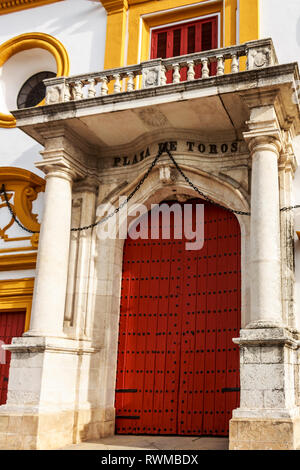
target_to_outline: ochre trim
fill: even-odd
[[[221,35],[220,41],[222,46],[235,44],[236,34],[236,0],[225,0],[226,19],[225,24],[225,44],[223,44],[223,19],[224,13],[222,0],[216,3],[208,4],[204,0],[197,2],[193,0],[163,0],[159,1],[153,0],[148,1],[140,0],[129,0],[128,32],[126,34],[127,16],[127,2],[120,0],[104,0],[102,3],[108,12],[106,38],[105,69],[135,64],[149,59],[150,43],[150,28],[157,26],[162,26],[170,23],[183,21],[210,14],[221,13],[220,27]],[[127,64],[124,64],[126,37],[128,33],[128,37]],[[152,13],[156,15],[147,17],[147,15]],[[139,37],[140,33],[140,24],[142,38]]]
[[[39,232],[40,228],[40,224],[37,220],[37,215],[32,213],[32,202],[36,200],[38,193],[45,191],[45,180],[37,175],[21,168],[9,167],[0,167],[0,184],[4,183],[9,201],[12,192],[14,195],[14,201],[11,207],[20,221],[26,228],[35,232]],[[14,224],[13,218],[6,227],[0,228],[0,237],[6,241],[10,240],[5,231]],[[37,234],[32,234],[27,238],[31,240],[33,248],[37,248],[38,238]],[[0,195],[0,208],[6,207],[6,203],[3,195]]]
[[[25,324],[25,331],[29,330],[31,312],[33,291],[34,285],[34,278],[26,278],[22,279],[2,280],[0,282],[0,311],[15,311],[24,310],[26,311]]]
[[[129,6],[141,3],[144,3],[150,0],[128,0],[128,4],[131,5]]]
[[[32,204],[37,198],[39,193],[45,191],[45,180],[37,175],[21,168],[9,167],[0,167],[0,186],[4,183],[10,205],[12,210],[24,227],[35,232],[40,232],[40,224],[37,219],[37,214],[33,214],[32,209]],[[24,232],[24,235],[19,237],[10,237],[8,231],[15,223],[14,219],[11,215],[9,223],[4,227],[0,227],[0,238],[7,244],[7,248],[0,248],[0,255],[6,253],[37,250],[39,238],[39,233],[28,233]],[[24,254],[21,253],[12,255],[14,257],[0,256],[0,271],[15,269],[31,269],[35,267],[35,254]],[[27,241],[31,244],[28,245],[9,248],[10,242],[20,241]],[[8,210],[4,194],[0,194],[0,210]]]
[[[4,0],[0,0],[0,15],[2,15],[14,12],[25,9],[41,6],[57,2],[63,0],[12,0],[8,1]]]
[[[36,252],[32,253],[19,253],[10,255],[6,255],[0,256],[0,271],[5,271],[35,269],[36,265],[37,253]]]
[[[124,64],[124,59],[126,36],[126,29],[128,5],[127,0],[105,0],[100,1],[107,12],[106,37],[105,57],[104,64],[104,68],[106,69],[123,66]]]
[[[128,8],[128,1],[126,0],[101,0],[102,5],[106,10],[108,14],[113,14],[121,12],[124,10],[126,11]]]
[[[239,39],[241,44],[248,41],[253,40],[259,39],[260,29],[259,0],[240,0],[239,4],[240,6],[239,19]],[[240,70],[246,70],[246,57],[240,57]]]
[[[37,48],[41,48],[51,53],[55,58],[57,66],[57,76],[65,76],[69,75],[69,69],[70,67],[68,54],[65,48],[60,41],[53,37],[45,33],[34,32],[22,34],[11,39],[0,45],[0,68],[12,56],[22,51]],[[5,114],[0,112],[0,127],[11,128],[16,127],[16,119],[10,114]],[[42,101],[39,105],[43,104]]]
[[[255,40],[259,39],[260,19],[259,0],[240,0],[240,44],[251,40]]]
[[[33,247],[32,246],[29,246],[25,247],[18,247],[7,249],[0,249],[0,254],[5,253],[21,252],[26,251],[32,251],[33,249]],[[29,237],[22,237],[24,238],[15,239],[11,239],[14,241],[27,240],[31,238]]]
[[[221,0],[215,3],[208,3],[204,0],[197,2],[193,0],[127,0],[103,0],[102,3],[108,14],[107,19],[106,42],[105,61],[104,65],[105,69],[135,64],[149,59],[150,43],[150,28],[160,26],[174,22],[178,22],[216,13],[221,13],[220,36],[220,44],[222,48],[236,44],[237,28],[236,14],[237,10],[237,0]],[[259,38],[259,0],[239,0],[239,29],[240,43]],[[128,38],[127,63],[124,64],[126,41],[127,34]],[[230,61],[225,62],[226,71],[230,71]],[[246,65],[241,61],[241,71]],[[128,31],[126,30],[128,18]],[[142,38],[139,37],[141,31]],[[156,14],[151,16],[148,14]]]

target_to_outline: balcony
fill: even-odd
[[[249,118],[249,101],[255,93],[258,105],[264,104],[264,99],[259,100],[259,92],[268,90],[279,93],[277,103],[284,103],[284,108],[279,113],[281,126],[285,127],[285,120],[295,120],[295,126],[298,127],[299,104],[296,88],[299,75],[297,63],[279,65],[271,38],[229,47],[166,59],[155,59],[140,64],[76,76],[56,78],[45,80],[46,90],[45,106],[13,111],[18,126],[44,146],[45,140],[45,129],[49,129],[49,123],[64,124],[96,153],[103,155],[119,152],[121,147],[125,152],[135,143],[149,139],[171,138],[180,134],[198,133],[199,138],[207,141],[241,139],[246,123]]]

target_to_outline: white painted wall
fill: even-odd
[[[50,52],[39,48],[26,50],[12,56],[0,69],[0,85],[2,89],[2,98],[0,94],[0,108],[1,112],[8,112],[17,109],[17,99],[20,89],[29,78],[42,71],[50,71],[56,73],[57,69],[55,58]]]
[[[300,0],[260,0],[260,38],[265,38],[270,37],[273,39],[278,58],[280,63],[286,63],[300,61]]]
[[[70,75],[103,70],[104,60],[106,30],[106,12],[99,1],[87,0],[64,0],[64,1],[20,11],[0,16],[0,43],[20,34],[31,32],[42,32],[53,36],[60,40],[67,50],[70,58]]]
[[[300,63],[300,0],[260,0],[260,38],[272,37],[280,64],[294,62]],[[296,295],[296,309],[298,320],[298,326],[300,326],[300,242],[295,233],[295,252],[296,284],[295,297]],[[300,204],[300,168],[296,172],[294,181],[293,194],[294,204]],[[295,151],[299,166],[300,166],[300,137],[295,138]],[[300,230],[300,209],[294,210],[295,218],[295,224],[296,230]]]
[[[65,0],[60,2],[33,8],[0,16],[0,44],[20,34],[30,32],[41,32],[49,34],[60,40],[67,50],[70,60],[70,75],[103,70],[104,61],[106,26],[106,12],[99,1],[87,0]],[[28,78],[39,71],[47,69],[55,71],[55,63],[48,52],[34,49],[19,53],[9,59],[0,70],[0,82],[4,82],[0,87],[0,112],[4,112],[15,107],[17,91]],[[0,166],[15,166],[27,169],[42,176],[41,172],[35,168],[34,162],[40,159],[39,152],[41,148],[36,142],[17,129],[6,129],[0,128]],[[10,74],[11,79],[7,80]]]
[[[65,47],[68,53],[70,61],[70,74],[73,75],[102,70],[104,65],[105,42],[106,32],[106,12],[99,1],[91,0],[65,0],[60,2],[33,8],[0,16],[0,44],[20,34],[31,32],[42,32],[56,37]],[[36,73],[47,70],[56,72],[56,62],[50,53],[41,49],[33,49],[18,53],[10,58],[0,69],[0,112],[5,113],[16,108],[16,100],[19,90],[26,80]],[[12,166],[26,169],[43,177],[43,173],[35,167],[34,162],[41,159],[40,152],[43,148],[20,130],[0,128],[0,166]],[[41,193],[33,204],[33,212],[38,214],[39,222],[42,218],[43,196]],[[27,235],[15,223],[9,230],[8,236],[15,237]],[[0,249],[15,248],[25,244],[20,242],[13,242],[7,243],[0,239]],[[0,227],[4,226],[9,217],[6,208],[0,210]],[[12,272],[2,274],[7,278],[18,275]]]

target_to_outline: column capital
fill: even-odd
[[[282,149],[282,145],[281,140],[279,135],[273,134],[267,134],[263,135],[251,132],[247,132],[243,134],[244,138],[248,145],[250,151],[250,155],[253,156],[254,153],[258,151],[272,151],[277,154],[277,158],[279,158],[279,155]]]
[[[251,109],[250,116],[250,120],[246,122],[249,131],[244,132],[243,135],[244,139],[248,145],[251,155],[252,156],[255,151],[260,150],[272,151],[279,155],[284,145],[283,138],[283,134],[278,121],[275,109],[273,105],[265,105],[261,106],[256,106]]]
[[[298,165],[297,160],[295,154],[293,143],[293,139],[294,135],[292,135],[290,131],[286,131],[288,132],[283,132],[283,149],[282,149],[279,161],[279,170],[289,172],[293,175],[297,169]]]
[[[48,155],[44,160],[36,162],[35,166],[41,170],[46,174],[46,180],[52,177],[63,178],[68,180],[71,182],[77,178],[81,178],[85,176],[84,170],[76,163],[72,161],[72,162],[63,155],[56,155],[54,156]]]

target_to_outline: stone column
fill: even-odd
[[[243,134],[249,147],[252,164],[251,199],[251,261],[250,265],[251,277],[251,321],[240,333],[240,337],[232,341],[240,346],[240,407],[234,410],[230,425],[230,449],[273,450],[296,449],[300,443],[300,430],[299,409],[297,405],[297,398],[299,387],[295,373],[296,369],[299,344],[297,332],[289,328],[282,314],[280,204],[280,196],[278,162],[283,140],[282,131],[278,122],[274,106],[269,102],[259,107],[251,106],[257,100],[276,100],[276,94],[270,94],[265,96],[253,97],[247,102],[251,108],[251,117],[248,123],[249,131]]]
[[[72,182],[75,176],[79,179],[87,174],[87,153],[80,153],[74,135],[69,136],[66,128],[49,129],[43,154],[44,160],[35,165],[46,173],[46,187],[44,209],[39,244],[36,279],[30,330],[21,337],[13,338],[12,344],[6,346],[11,355],[7,402],[0,409],[0,448],[17,449],[45,449],[58,448],[72,443],[74,439],[96,438],[99,434],[98,430],[102,423],[103,410],[99,407],[94,367],[95,362],[99,366],[99,346],[92,344],[92,340],[85,337],[78,337],[63,329],[69,256],[72,196]],[[86,249],[83,255],[88,266],[89,253]],[[91,213],[90,222],[94,221]],[[84,315],[78,306],[78,311]]]
[[[62,336],[64,316],[70,236],[72,193],[72,181],[74,174],[71,168],[62,162],[56,165],[43,164],[43,169],[46,173],[45,208],[41,228],[38,251],[37,268],[31,317],[30,330],[23,336]]]
[[[90,338],[91,332],[89,327],[94,297],[94,279],[93,272],[94,268],[93,255],[93,228],[77,232],[71,232],[68,279],[67,285],[65,315],[64,327],[64,331],[74,337],[82,339]],[[88,177],[73,186],[72,227],[87,227],[95,221],[96,213],[96,200],[99,181],[94,177]]]
[[[296,328],[297,324],[295,310],[295,281],[294,234],[295,227],[294,224],[294,210],[280,211],[281,225],[281,266],[282,288],[282,298],[283,318],[285,323],[292,328]],[[279,162],[280,208],[293,206],[294,202],[292,195],[293,179],[297,167],[297,163],[294,152],[291,138],[286,132],[284,150],[281,154]]]
[[[279,139],[268,135],[251,137],[248,133],[247,137],[252,159],[251,206],[251,321],[251,327],[282,325],[281,288],[280,241],[279,186],[278,181],[278,161],[281,145]]]

